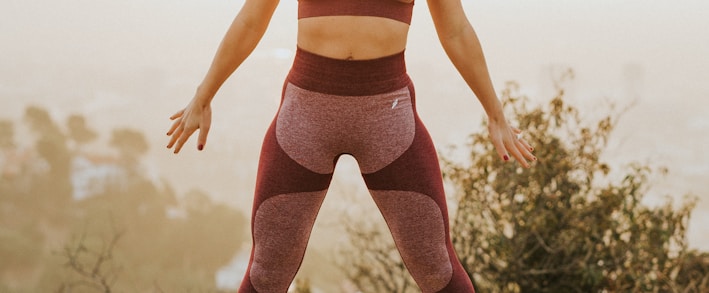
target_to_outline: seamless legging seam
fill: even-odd
[[[260,157],[252,216],[253,247],[249,264],[239,292],[286,292],[301,264],[312,228],[332,178],[337,160],[342,154],[351,154],[357,161],[365,182],[390,231],[407,268],[423,292],[473,292],[472,285],[456,256],[450,240],[446,203],[437,155],[428,133],[416,113],[414,88],[405,71],[404,53],[371,60],[353,61],[326,58],[298,49],[292,69],[284,84],[282,99],[278,112],[265,136]]]

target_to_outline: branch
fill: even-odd
[[[65,267],[70,271],[79,276],[79,280],[65,282],[60,285],[58,292],[71,292],[71,288],[83,286],[84,287],[90,287],[103,292],[108,293],[112,292],[111,286],[115,281],[115,270],[105,271],[103,268],[113,260],[113,251],[117,243],[123,235],[123,232],[114,232],[109,242],[105,242],[99,251],[95,251],[89,248],[85,245],[86,239],[86,232],[83,232],[76,245],[69,245],[65,246],[62,256],[66,259]],[[94,259],[81,260],[87,257],[93,257]]]

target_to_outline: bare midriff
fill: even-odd
[[[300,48],[312,53],[330,58],[352,60],[358,60],[373,59],[396,54],[404,50],[406,46],[409,25],[402,22],[382,17],[364,16],[322,16],[299,19],[298,26],[297,44]]]

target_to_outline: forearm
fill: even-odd
[[[446,53],[467,84],[476,95],[488,115],[492,119],[497,119],[503,117],[501,104],[497,97],[491,81],[486,62],[480,42],[464,11],[460,0],[428,0],[429,8],[440,41]]]
[[[503,117],[502,107],[492,84],[485,57],[479,40],[473,28],[469,25],[463,25],[455,35],[441,36],[441,43],[446,53],[467,84],[475,94],[490,119],[497,119]]]
[[[473,28],[469,25],[464,25],[460,30],[458,34],[451,36],[441,38],[441,42],[446,53],[467,84],[477,97],[486,112],[491,119],[495,119],[502,116],[502,107],[492,84],[488,69],[481,45]]]
[[[218,90],[226,80],[243,62],[251,53],[260,41],[266,30],[275,6],[271,7],[260,7],[257,5],[251,5],[248,0],[242,9],[233,21],[226,33],[215,55],[207,73],[197,90],[195,98],[205,103],[210,103]]]
[[[448,56],[461,75],[480,101],[488,116],[488,124],[489,136],[500,158],[506,161],[510,160],[510,154],[525,167],[529,167],[527,160],[537,160],[531,153],[532,147],[517,136],[521,131],[508,125],[503,112],[502,105],[497,97],[490,78],[482,47],[472,26],[465,15],[462,5],[461,0],[428,0],[429,9],[441,43]]]

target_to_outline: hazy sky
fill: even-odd
[[[121,126],[141,128],[152,142],[149,170],[176,182],[179,190],[198,187],[227,202],[238,204],[250,198],[260,137],[273,116],[283,80],[288,69],[295,40],[296,0],[283,0],[260,47],[226,85],[215,100],[215,122],[205,154],[198,154],[191,149],[176,158],[161,148],[166,143],[167,117],[186,103],[205,72],[222,35],[243,2],[239,1],[129,0],[0,0],[0,117],[18,120],[27,104],[45,105],[58,121],[73,113],[84,113],[98,129]],[[709,104],[709,19],[709,1],[574,0],[495,0],[479,1],[463,0],[465,8],[483,43],[496,88],[501,89],[505,81],[517,80],[534,101],[544,102],[550,98],[550,83],[553,73],[570,66],[576,73],[576,80],[569,85],[569,100],[583,106],[590,118],[609,100],[623,106],[634,104],[619,125],[607,157],[619,165],[635,160],[670,167],[670,177],[656,181],[652,198],[689,193],[705,198],[693,216],[692,246],[709,249],[709,239],[699,237],[708,233],[709,214],[708,191],[709,157],[704,150],[708,147],[709,119],[706,115]],[[417,1],[407,54],[410,73],[416,84],[420,111],[439,146],[461,143],[468,133],[479,130],[482,111],[437,44],[424,1]]]

